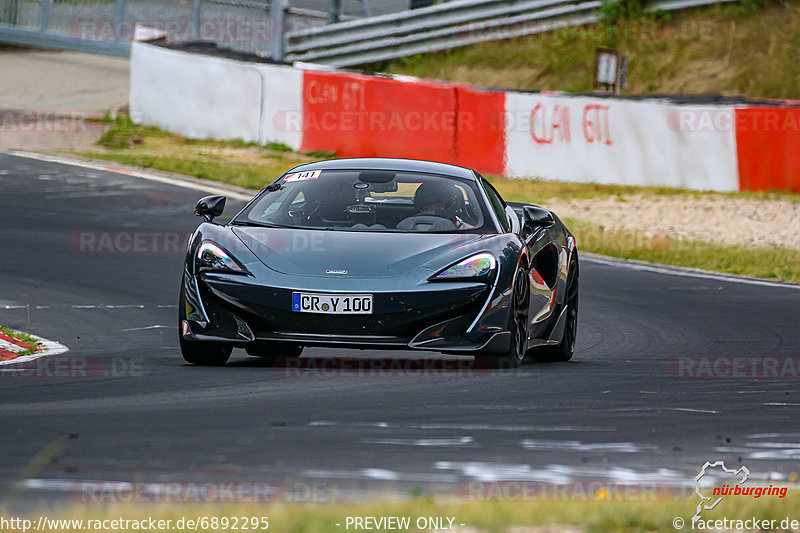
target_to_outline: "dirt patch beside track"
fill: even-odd
[[[800,203],[787,200],[764,200],[745,198],[734,198],[721,195],[679,195],[654,197],[634,196],[564,200],[552,199],[545,203],[546,207],[558,213],[560,217],[584,221],[601,226],[608,231],[622,231],[730,245],[755,246],[776,246],[800,250]]]

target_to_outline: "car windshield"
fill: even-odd
[[[288,174],[266,189],[244,210],[233,220],[233,224],[242,224],[351,231],[386,231],[454,233],[458,232],[485,233],[494,231],[475,182],[464,179],[421,173],[380,170],[315,170]]]

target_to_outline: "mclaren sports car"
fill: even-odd
[[[224,212],[225,196],[210,196],[199,200],[194,213],[205,218],[189,239],[180,292],[179,338],[183,359],[196,365],[223,365],[236,347],[251,355],[270,359],[299,357],[306,346],[421,350],[486,357],[503,367],[515,367],[530,359],[565,362],[573,356],[577,331],[579,266],[576,240],[554,213],[537,205],[507,204],[487,180],[470,168],[417,160],[367,158],[342,159],[304,164],[291,169],[261,191],[225,225],[213,221]]]

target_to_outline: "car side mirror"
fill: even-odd
[[[553,214],[548,210],[539,206],[527,205],[523,207],[523,219],[525,227],[531,231],[535,231],[540,228],[546,228],[555,224],[555,220]]]
[[[214,218],[222,214],[223,213],[226,201],[226,196],[216,195],[214,196],[208,196],[199,200],[195,208],[195,215],[203,217],[206,222],[212,222]]]

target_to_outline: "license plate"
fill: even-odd
[[[311,293],[293,292],[293,296],[292,311],[299,312],[329,314],[372,314],[373,295],[369,294],[329,294]]]

